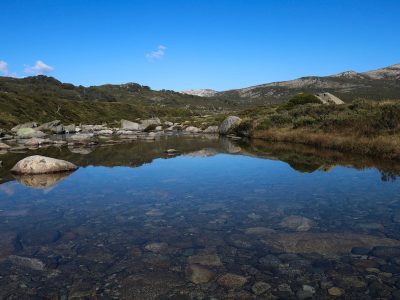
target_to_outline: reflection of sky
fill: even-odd
[[[97,203],[111,202],[116,199],[127,201],[137,194],[157,200],[157,194],[172,200],[187,194],[207,200],[232,199],[244,199],[254,196],[283,201],[288,201],[298,199],[321,199],[339,201],[350,199],[362,198],[366,201],[373,200],[397,199],[399,184],[381,182],[379,171],[368,169],[363,171],[342,167],[338,167],[328,172],[318,171],[311,173],[299,173],[283,162],[237,155],[220,154],[215,156],[203,158],[182,156],[171,159],[158,159],[149,164],[137,168],[119,167],[110,168],[104,167],[91,167],[81,168],[51,188],[43,190],[37,190],[12,182],[8,182],[0,186],[0,195],[11,200],[31,200],[38,199],[50,201],[75,201],[79,204],[80,199],[94,199]]]

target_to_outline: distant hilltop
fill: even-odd
[[[196,89],[193,89],[189,90],[181,91],[182,94],[195,95],[195,96],[206,97],[212,97],[214,96],[219,92],[211,89],[202,89],[194,90]]]
[[[286,101],[295,94],[302,92],[307,92],[315,94],[326,93],[331,93],[345,101],[351,101],[357,98],[363,98],[375,100],[388,99],[400,99],[400,64],[395,64],[390,66],[375,70],[365,72],[347,71],[338,74],[327,76],[307,76],[292,80],[286,81],[268,83],[249,87],[218,92],[209,89],[197,90],[189,90],[182,93],[206,97],[215,97],[229,99],[235,99],[239,102],[278,103]]]

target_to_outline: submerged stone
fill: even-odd
[[[206,283],[212,280],[215,276],[213,272],[206,268],[202,266],[194,264],[191,264],[187,266],[186,271],[187,276],[190,281],[196,284],[201,284]]]
[[[247,280],[245,277],[236,274],[228,273],[221,276],[217,279],[217,283],[222,286],[226,288],[234,289],[239,288],[246,284]]]
[[[9,260],[14,264],[19,266],[28,268],[39,271],[43,271],[45,268],[45,264],[41,261],[38,259],[25,257],[13,255],[11,255],[10,257],[9,255]]]
[[[200,254],[196,255],[190,256],[188,260],[190,264],[197,264],[205,266],[216,267],[222,266],[223,265],[218,255],[214,254]]]
[[[313,225],[313,221],[305,217],[294,215],[293,215],[285,218],[284,218],[280,224],[282,227],[297,231],[307,231],[311,229]]]

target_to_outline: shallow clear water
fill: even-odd
[[[259,144],[234,145],[228,140],[174,137],[165,140],[99,147],[86,155],[72,154],[66,149],[43,149],[23,154],[10,154],[0,157],[6,165],[2,174],[3,182],[0,186],[0,297],[7,299],[35,298],[66,299],[70,298],[107,299],[271,299],[329,299],[334,293],[348,299],[398,299],[400,283],[400,184],[396,179],[398,165],[391,162],[371,161],[358,157],[344,157],[337,153],[322,153],[309,149]],[[74,173],[61,176],[50,175],[39,178],[12,178],[7,172],[8,164],[32,153],[39,153],[67,159],[83,166]],[[178,149],[182,155],[168,156],[163,152],[170,148]]]

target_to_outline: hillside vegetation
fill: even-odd
[[[205,114],[218,114],[235,109],[237,105],[230,100],[210,99],[168,91],[155,91],[146,86],[133,83],[118,85],[106,85],[89,87],[77,86],[61,82],[51,77],[41,76],[34,76],[21,79],[0,77],[0,127],[9,128],[16,124],[29,121],[35,121],[41,123],[57,119],[65,123],[94,123],[111,122],[126,119],[146,118],[154,116],[183,119],[193,116]]]
[[[348,104],[338,105],[325,105],[314,103],[300,103],[287,105],[296,101],[281,105],[259,107],[245,111],[241,115],[251,126],[251,137],[272,141],[298,143],[356,153],[400,159],[400,101],[384,101],[378,102],[359,100]],[[312,97],[309,102],[313,102]]]

